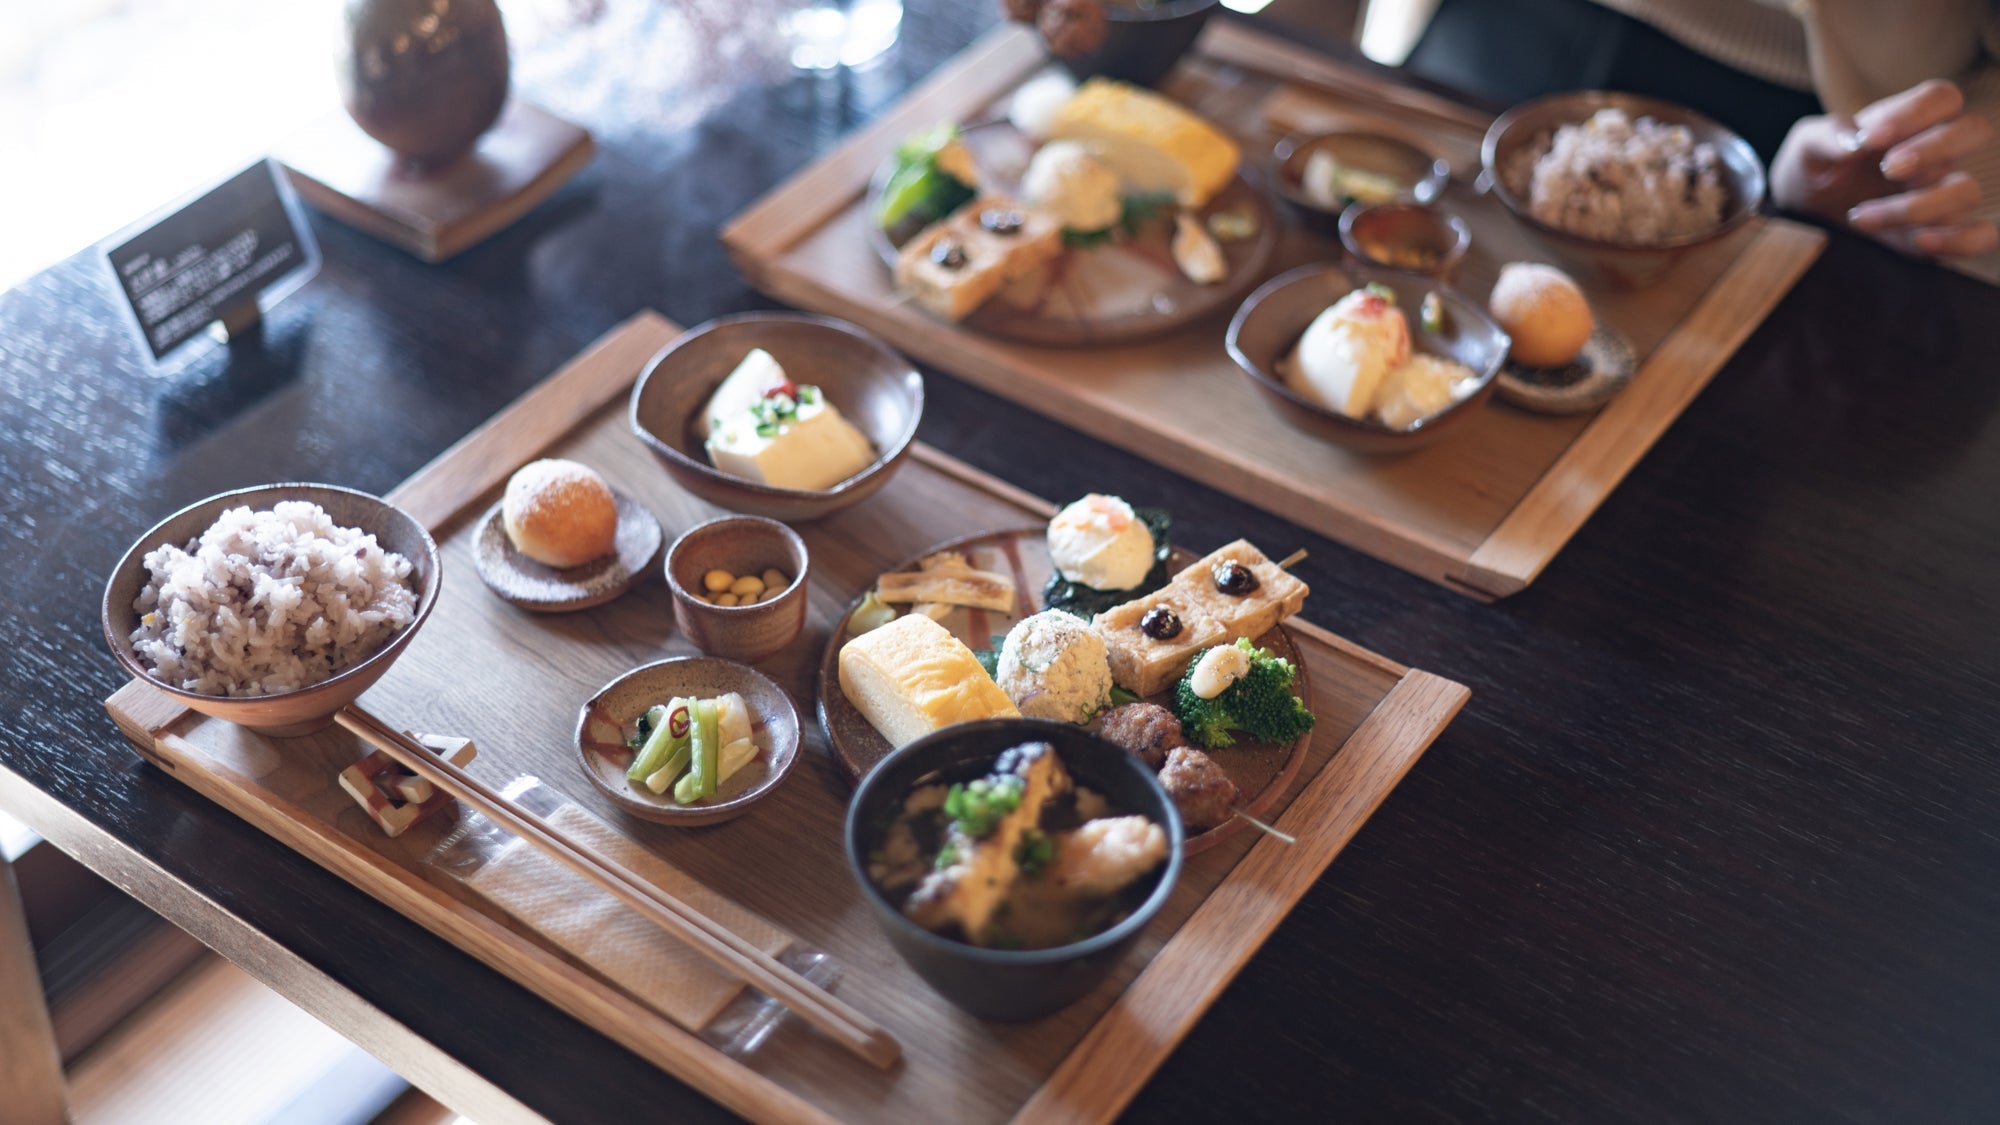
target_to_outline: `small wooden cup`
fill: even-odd
[[[808,550],[799,536],[782,522],[759,516],[736,515],[717,518],[689,529],[674,542],[666,557],[665,574],[674,602],[675,621],[683,634],[706,654],[754,663],[779,651],[801,633],[807,615]],[[701,599],[704,575],[717,568],[736,576],[756,576],[773,568],[791,577],[791,583],[778,596],[746,606],[720,606]]]

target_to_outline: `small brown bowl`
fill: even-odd
[[[1145,6],[1111,3],[1102,6],[1106,20],[1104,39],[1098,49],[1077,58],[1058,58],[1064,67],[1079,80],[1102,76],[1151,87],[1164,78],[1192,45],[1217,5],[1219,0],[1165,0]]]
[[[1471,246],[1471,230],[1459,216],[1434,206],[1401,201],[1378,204],[1353,203],[1341,215],[1338,228],[1341,243],[1348,253],[1371,267],[1430,275],[1448,282],[1455,279]]]
[[[1341,164],[1385,176],[1398,184],[1396,199],[1429,204],[1441,195],[1450,178],[1450,164],[1407,141],[1381,134],[1343,131],[1304,137],[1289,137],[1278,142],[1273,152],[1276,191],[1305,227],[1330,238],[1337,237],[1340,216],[1356,199],[1348,195],[1328,206],[1309,196],[1302,187],[1305,169],[1315,151],[1326,151]]]
[[[273,736],[285,737],[311,734],[331,724],[335,715],[375,683],[403,652],[436,605],[441,585],[441,558],[434,540],[418,520],[382,499],[355,490],[323,484],[281,483],[232,491],[195,503],[166,518],[139,538],[111,572],[101,608],[101,626],[114,657],[129,672],[193,710]],[[343,672],[310,687],[260,696],[215,696],[184,690],[157,677],[145,667],[129,638],[139,625],[134,603],[150,577],[143,563],[145,554],[165,544],[185,545],[206,531],[225,510],[242,506],[262,511],[288,499],[317,503],[337,524],[373,534],[382,547],[410,559],[418,600],[414,618],[376,653]]]
[[[1482,140],[1480,187],[1495,196],[1519,222],[1537,235],[1584,283],[1621,291],[1642,288],[1657,280],[1693,249],[1713,242],[1742,225],[1760,209],[1766,190],[1766,174],[1761,160],[1746,141],[1712,119],[1673,103],[1638,95],[1603,91],[1575,91],[1548,95],[1522,103],[1495,119]],[[1538,220],[1530,211],[1525,184],[1511,178],[1531,145],[1545,149],[1559,126],[1580,123],[1604,108],[1619,108],[1635,119],[1648,115],[1666,124],[1687,126],[1697,143],[1709,143],[1716,151],[1730,200],[1720,223],[1702,232],[1661,244],[1626,244],[1578,236]]]
[[[921,418],[924,398],[923,380],[909,362],[868,333],[841,320],[800,314],[752,313],[715,319],[685,333],[650,361],[634,388],[629,407],[629,425],[679,486],[720,507],[790,521],[814,521],[863,500],[886,483],[901,462]],[[706,404],[719,384],[754,347],[769,351],[795,383],[819,385],[828,400],[870,440],[879,455],[866,469],[825,490],[807,490],[773,487],[721,472],[710,463],[695,427]]]
[[[808,605],[809,554],[803,541],[789,526],[761,516],[724,516],[696,526],[683,533],[668,550],[664,572],[674,601],[675,620],[682,633],[703,652],[716,656],[755,662],[778,652],[798,636],[805,622]],[[700,599],[704,575],[717,568],[739,577],[776,569],[791,577],[791,583],[778,597],[746,606],[721,606]]]
[[[711,825],[740,815],[781,783],[796,763],[801,739],[800,720],[791,698],[776,682],[754,669],[722,658],[690,657],[660,661],[632,670],[603,687],[580,709],[575,744],[583,774],[622,811],[653,822],[684,826]],[[649,708],[678,696],[712,698],[732,691],[740,693],[754,716],[753,737],[759,755],[721,785],[715,797],[686,806],[673,801],[671,793],[655,795],[625,778],[633,753],[625,741],[635,732],[637,721]]]
[[[1312,264],[1278,276],[1251,295],[1233,318],[1226,335],[1226,350],[1251,383],[1286,420],[1309,433],[1365,453],[1399,453],[1417,450],[1458,428],[1485,406],[1512,341],[1481,307],[1448,285],[1417,275],[1366,267]],[[1277,373],[1277,361],[1290,352],[1313,319],[1348,293],[1372,282],[1390,287],[1410,321],[1412,349],[1453,359],[1471,369],[1479,377],[1475,390],[1456,404],[1406,430],[1396,430],[1372,419],[1353,419],[1291,390]],[[1445,311],[1444,328],[1435,334],[1421,329],[1418,312],[1426,293],[1438,294]]]

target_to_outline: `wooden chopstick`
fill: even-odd
[[[438,756],[353,703],[336,715],[337,722],[409,769],[613,895],[738,978],[758,988],[845,1047],[876,1066],[887,1069],[900,1057],[900,1044],[889,1033],[849,1005],[810,982],[739,935],[619,865],[571,841],[535,815],[516,806],[454,764]]]

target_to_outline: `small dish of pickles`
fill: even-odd
[[[782,781],[796,763],[800,739],[799,715],[787,692],[760,671],[732,661],[709,656],[662,660],[627,672],[603,687],[580,709],[575,744],[584,775],[621,810],[654,822],[690,826],[716,823],[738,816]]]

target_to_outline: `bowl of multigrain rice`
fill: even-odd
[[[1589,285],[1628,290],[1652,284],[1692,251],[1717,241],[1749,220],[1761,206],[1767,188],[1764,166],[1748,143],[1716,121],[1672,103],[1637,95],[1603,91],[1575,91],[1544,96],[1514,107],[1495,120],[1483,139],[1481,184]]]
[[[187,506],[140,536],[111,572],[100,612],[106,642],[123,668],[191,709],[275,736],[316,732],[378,679],[407,646],[436,603],[442,577],[438,547],[420,522],[394,505],[362,492],[324,484],[286,483],[231,491]]]

